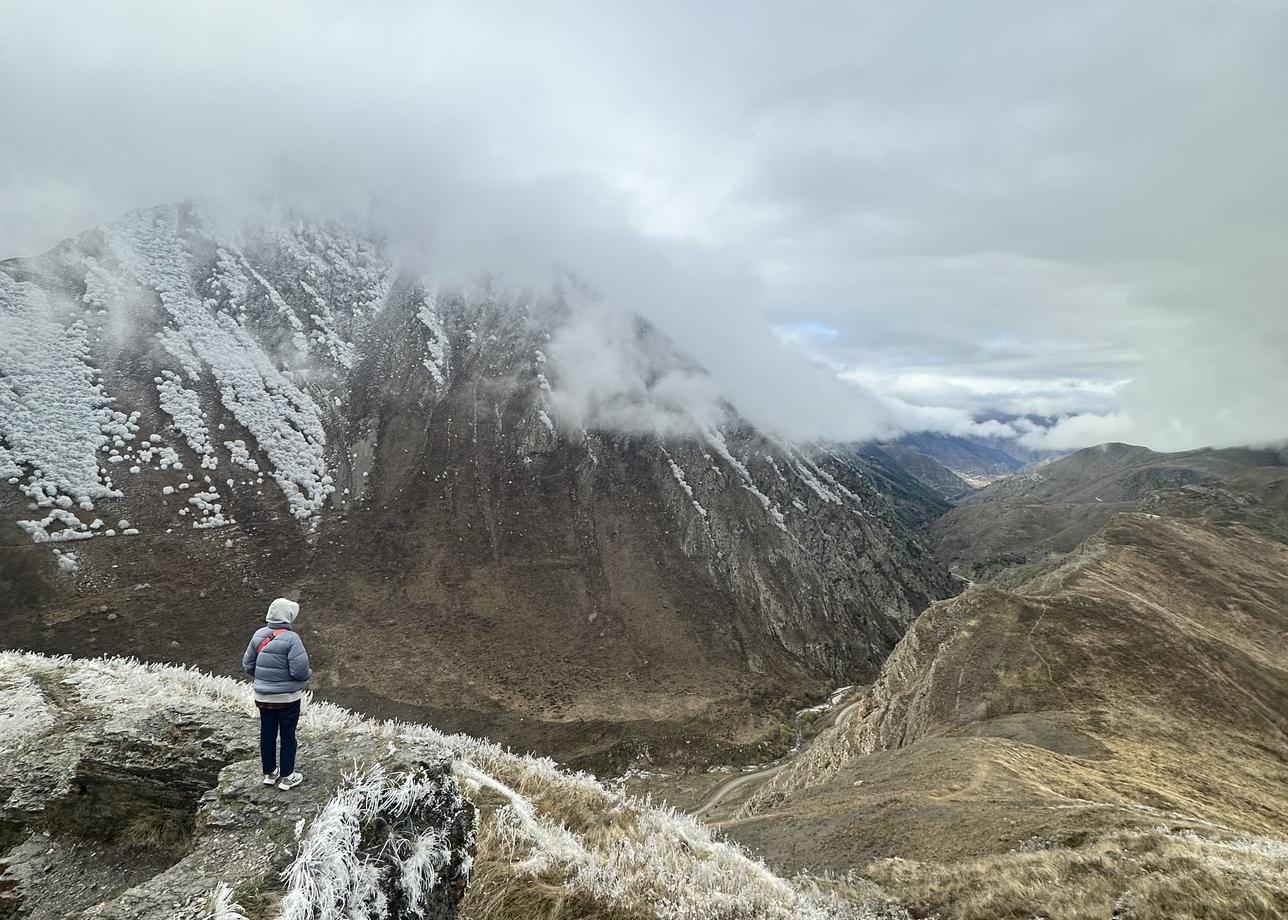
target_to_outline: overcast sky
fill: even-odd
[[[859,437],[916,427],[966,432],[986,413],[1030,413],[1061,418],[1053,429],[1026,432],[1030,442],[1065,448],[1117,439],[1164,449],[1288,440],[1288,4],[1277,0],[1144,0],[1043,4],[1029,2],[647,3],[468,3],[55,3],[7,2],[0,37],[0,257],[31,254],[133,207],[198,195],[298,197],[377,220],[417,258],[444,270],[523,272],[554,264],[581,277],[613,311],[645,313],[712,371],[715,384],[758,422],[793,436]]]

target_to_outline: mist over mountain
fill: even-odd
[[[867,440],[926,430],[955,435],[1000,434],[1059,451],[1117,439],[1167,451],[1283,440],[1284,379],[1282,161],[1288,138],[1274,114],[1283,80],[1282,11],[1256,0],[1240,0],[1229,14],[1212,6],[1090,4],[1074,10],[977,11],[837,5],[797,18],[721,6],[615,13],[573,2],[545,14],[510,2],[468,10],[398,4],[379,10],[291,1],[272,5],[156,6],[134,18],[97,3],[17,4],[0,39],[0,83],[23,89],[0,100],[8,142],[0,153],[0,256],[31,256],[133,208],[206,195],[243,220],[265,199],[379,234],[448,283],[487,272],[518,288],[569,272],[615,317],[644,316],[711,374],[717,391],[762,429],[799,439]],[[978,422],[995,414],[1056,419],[1053,427]]]

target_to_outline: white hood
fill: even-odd
[[[269,606],[266,617],[266,623],[278,623],[289,625],[293,623],[297,617],[300,609],[297,602],[284,598],[277,598]]]

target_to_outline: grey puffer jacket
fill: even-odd
[[[253,688],[256,693],[269,694],[292,693],[303,689],[311,674],[308,657],[301,638],[285,624],[276,623],[263,626],[254,634],[243,657],[243,670],[254,678]],[[275,630],[285,630],[257,653],[256,649]]]

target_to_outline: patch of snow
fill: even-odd
[[[82,298],[85,304],[101,312],[109,312],[126,302],[126,291],[117,275],[102,267],[94,257],[86,256],[83,261],[85,292]]]
[[[816,476],[811,472],[809,463],[803,459],[795,464],[793,469],[802,482],[824,501],[828,503],[841,504],[842,500],[836,493],[832,491]]]
[[[89,531],[87,525],[70,512],[57,508],[52,508],[47,516],[40,520],[18,520],[16,525],[29,535],[33,542],[39,543],[86,539],[94,536]],[[62,525],[62,529],[50,532],[48,528],[56,523]]]
[[[341,334],[352,319],[375,313],[383,307],[391,284],[392,270],[374,242],[335,224],[322,225],[296,220],[281,227],[273,238],[287,272],[309,303],[304,309],[314,328],[306,335],[314,353],[326,357],[345,369],[352,368],[355,349]]]
[[[737,472],[744,489],[753,494],[762,505],[773,523],[786,533],[785,519],[782,513],[769,497],[758,488],[747,467],[730,453],[722,432],[713,428],[706,428],[703,433],[707,441],[724,461]]]
[[[162,370],[160,378],[155,378],[160,406],[171,418],[175,428],[185,439],[190,447],[200,458],[201,468],[216,468],[218,460],[214,453],[205,419],[205,413],[201,410],[199,394],[195,391],[184,387],[179,376],[172,371]]]
[[[251,456],[248,448],[244,441],[240,439],[223,442],[225,448],[229,450],[232,462],[252,472],[259,472],[258,462]]]
[[[274,468],[270,472],[286,496],[291,513],[302,521],[318,514],[333,487],[326,482],[325,438],[320,411],[314,400],[286,378],[233,315],[210,307],[196,293],[191,276],[193,268],[177,231],[178,209],[172,208],[133,212],[105,233],[111,250],[142,285],[157,291],[171,326],[162,344],[182,362],[185,351],[197,357],[213,374],[223,404],[255,440]],[[193,370],[185,361],[185,371]]]
[[[343,339],[336,330],[336,318],[328,302],[310,285],[305,281],[300,281],[301,287],[314,301],[315,311],[309,314],[315,325],[315,329],[309,338],[320,346],[338,364],[346,369],[351,369],[354,362],[355,350],[353,344]]]
[[[88,331],[83,321],[62,322],[49,298],[34,284],[16,281],[0,270],[0,443],[0,477],[20,480],[15,484],[40,507],[51,507],[60,495],[92,508],[93,500],[122,496],[98,465],[97,454],[116,439],[123,443],[136,437],[138,416],[127,416],[109,408],[110,401],[89,361]],[[23,466],[30,469],[23,483]]]
[[[692,488],[688,482],[683,470],[673,459],[669,453],[663,447],[662,452],[671,470],[673,476],[690,500],[693,506],[705,520],[709,513],[698,501]]]
[[[200,515],[200,519],[192,523],[193,529],[202,529],[220,527],[234,522],[230,519],[225,517],[222,510],[222,504],[218,493],[213,486],[195,494],[188,499],[188,503],[196,508]]]
[[[437,293],[426,292],[425,299],[417,313],[417,318],[426,330],[426,356],[423,363],[433,378],[437,387],[441,389],[445,385],[449,368],[449,341],[437,309]]]
[[[161,470],[171,469],[182,470],[183,466],[177,453],[174,448],[161,443],[162,439],[159,435],[152,434],[148,443],[138,451],[138,457],[142,462],[151,464],[154,458],[157,462],[157,468]]]

